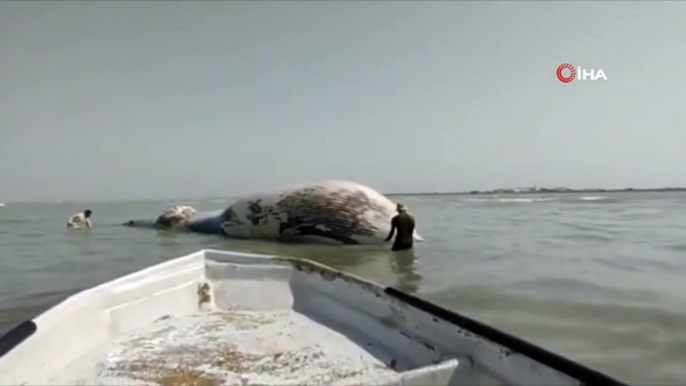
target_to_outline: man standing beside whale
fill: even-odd
[[[397,229],[397,234],[392,249],[394,251],[407,250],[413,248],[413,243],[414,239],[413,236],[415,225],[415,220],[413,216],[407,212],[405,205],[398,203],[396,209],[399,214],[392,218],[391,225],[391,231],[385,241],[390,241]]]

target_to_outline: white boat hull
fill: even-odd
[[[0,338],[0,384],[54,385],[81,384],[189,384],[280,384],[471,385],[482,384],[539,385],[622,384],[615,380],[481,324],[391,288],[387,288],[306,260],[231,252],[205,250],[154,266],[74,295],[31,321],[27,321]]]

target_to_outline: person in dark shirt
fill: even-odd
[[[414,239],[413,237],[415,225],[415,220],[413,216],[407,212],[407,208],[402,204],[398,202],[396,211],[399,213],[391,220],[391,230],[386,240],[386,241],[390,241],[393,237],[397,229],[397,234],[392,249],[394,251],[407,250],[412,248]]]

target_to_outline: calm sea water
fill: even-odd
[[[227,240],[211,236],[180,234],[119,226],[129,218],[152,217],[179,201],[88,203],[18,203],[0,207],[0,333],[44,310],[73,293],[130,272],[203,248],[214,248],[289,255],[312,259],[403,290],[409,291],[514,334],[631,383],[654,384],[684,384],[686,376],[686,194],[658,193],[623,193],[596,195],[568,194],[500,196],[410,196],[401,198],[418,219],[418,229],[427,241],[416,245],[414,255],[401,258],[384,248],[288,245],[267,242]],[[89,232],[68,232],[65,225],[68,216],[87,207],[94,209],[94,228]],[[225,208],[232,200],[183,201],[200,209]]]

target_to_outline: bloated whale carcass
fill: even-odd
[[[129,221],[124,225],[153,227],[163,229],[174,229],[200,233],[219,234],[235,238],[269,239],[285,241],[321,242],[347,244],[370,244],[383,243],[390,230],[391,219],[395,214],[396,204],[380,193],[364,185],[352,181],[329,180],[320,183],[301,185],[266,193],[255,194],[239,199],[224,210],[197,213],[193,208],[186,206],[178,206],[166,211],[153,221]],[[415,241],[422,239],[415,230]]]

